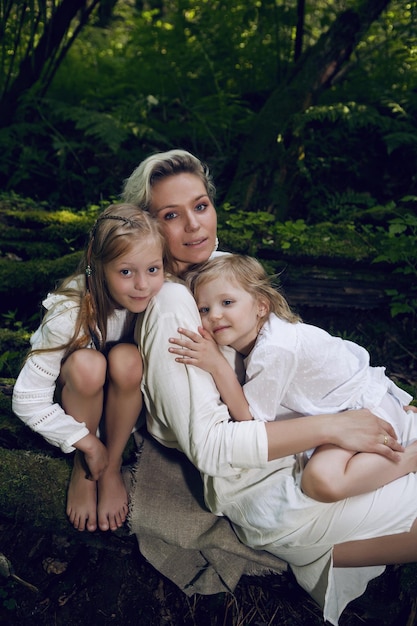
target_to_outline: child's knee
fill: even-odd
[[[92,395],[102,388],[105,383],[107,366],[105,357],[101,353],[91,349],[83,349],[73,352],[65,363],[62,369],[65,384],[70,385],[75,389]]]
[[[132,344],[119,344],[112,349],[108,356],[108,376],[111,381],[126,388],[139,386],[142,378],[143,370],[142,358],[136,345]]]
[[[322,472],[317,472],[312,468],[308,470],[308,463],[302,475],[301,486],[304,493],[313,499],[318,501],[327,503],[334,502],[341,499],[336,476],[328,475]]]

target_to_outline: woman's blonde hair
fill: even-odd
[[[261,326],[270,313],[274,313],[279,317],[291,323],[302,321],[300,317],[292,311],[287,301],[274,284],[275,277],[268,275],[259,261],[252,257],[236,254],[225,254],[209,260],[187,276],[187,284],[194,296],[202,285],[219,278],[237,283],[241,287],[257,301],[265,304],[267,311],[261,320]]]
[[[76,272],[62,281],[60,285],[53,293],[67,297],[80,307],[72,336],[66,345],[55,347],[51,350],[65,349],[64,360],[74,351],[88,346],[92,341],[98,350],[104,351],[107,338],[107,322],[117,305],[112,298],[106,285],[104,269],[106,265],[128,252],[131,247],[142,240],[148,243],[150,239],[161,245],[162,255],[166,258],[165,240],[159,228],[157,221],[137,206],[126,204],[111,205],[102,212],[91,229],[88,243]],[[132,334],[135,316],[132,312],[127,317],[125,332],[126,337]],[[45,318],[44,323],[55,313],[52,307]]]
[[[198,177],[203,183],[210,200],[213,204],[215,196],[215,187],[207,166],[191,153],[181,149],[175,149],[165,152],[157,153],[150,156],[140,163],[139,165],[124,182],[123,190],[121,196],[124,201],[140,206],[149,212],[152,198],[152,187],[159,181],[165,178],[183,173],[189,173]]]

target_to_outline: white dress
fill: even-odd
[[[387,413],[380,404],[389,405],[388,419],[400,437],[402,430],[402,421],[407,417],[402,407],[411,403],[412,397],[393,383],[386,375],[384,367],[371,367],[369,353],[362,347],[352,342],[331,335],[320,328],[303,323],[291,323],[270,314],[259,334],[252,350],[244,361],[246,376],[243,388],[251,413],[255,419],[269,421],[290,417],[292,413],[300,415],[316,415],[324,413],[335,413],[350,409],[368,408],[381,417],[387,418]],[[396,404],[386,398],[387,393],[397,399]]]
[[[72,452],[75,448],[73,444],[90,433],[85,424],[81,423],[70,415],[66,414],[62,407],[54,400],[57,380],[60,374],[61,366],[64,350],[56,350],[51,352],[42,352],[31,355],[25,363],[15,383],[12,401],[12,410],[21,420],[51,444],[61,448],[64,453]],[[42,303],[47,311],[42,323],[32,336],[30,341],[32,349],[38,350],[63,345],[72,337],[79,308],[78,303],[63,295],[51,294]],[[125,329],[127,310],[117,310],[109,317],[107,327],[107,338],[108,342],[120,340]],[[92,342],[88,347],[94,349]]]
[[[210,375],[198,368],[177,363],[174,355],[168,352],[169,338],[176,335],[178,326],[196,331],[201,322],[194,300],[185,286],[167,282],[138,320],[136,336],[144,362],[143,392],[148,411],[147,422],[149,432],[164,445],[181,450],[201,472],[204,484],[206,504],[213,513],[226,516],[231,520],[240,539],[249,546],[270,551],[290,564],[301,586],[309,592],[323,608],[325,619],[336,625],[339,617],[347,603],[362,594],[370,580],[384,571],[384,567],[332,568],[332,550],[334,545],[342,542],[407,532],[417,517],[417,479],[415,474],[410,474],[372,493],[329,504],[315,501],[303,494],[298,485],[300,472],[299,457],[295,455],[268,462],[268,443],[264,421],[231,422]],[[417,420],[413,413],[404,420],[404,436],[406,440],[417,439]]]

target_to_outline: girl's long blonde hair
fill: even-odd
[[[146,212],[132,204],[109,205],[98,218],[90,232],[88,243],[76,272],[62,281],[61,285],[52,293],[72,299],[79,309],[72,336],[65,345],[55,347],[49,350],[65,349],[64,360],[74,351],[88,346],[92,341],[98,350],[103,351],[106,347],[108,318],[118,306],[111,297],[106,285],[104,269],[107,264],[127,253],[130,247],[142,240],[153,240],[161,246],[165,259],[166,255],[165,241],[157,221]],[[135,315],[130,313],[127,318],[124,336],[132,335]],[[51,309],[45,318],[44,323],[55,313]]]
[[[301,318],[292,311],[287,301],[274,284],[275,277],[268,275],[259,261],[252,257],[236,254],[225,254],[209,260],[197,268],[186,277],[187,284],[194,296],[202,285],[219,278],[237,283],[241,287],[257,301],[266,304],[267,312],[261,321],[261,326],[270,313],[274,313],[279,317],[291,323],[301,322]]]

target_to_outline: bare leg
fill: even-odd
[[[415,521],[411,527],[410,532],[375,538],[344,543],[335,546],[333,553],[335,567],[356,567],[378,565],[384,565],[404,563],[417,562],[417,521]]]
[[[413,443],[399,454],[400,459],[397,463],[377,454],[367,453],[355,453],[330,445],[320,446],[315,452],[304,469],[301,486],[305,493],[316,500],[324,502],[332,502],[372,491],[409,473],[417,471],[417,443]]]
[[[122,456],[126,444],[142,408],[142,395],[140,389],[140,384],[142,376],[142,360],[136,345],[130,344],[119,344],[110,351],[108,358],[108,387],[105,411],[105,441],[108,452],[108,467],[98,481],[98,525],[101,530],[115,530],[125,522],[128,511],[128,497],[121,473]]]
[[[75,352],[68,358],[62,367],[60,379],[62,386],[62,405],[67,414],[72,415],[79,423],[84,421],[91,434],[96,433],[103,409],[103,389],[106,377],[107,366],[105,357],[100,353],[90,349],[83,349]],[[85,464],[83,455],[80,451],[76,451],[67,497],[67,515],[75,528],[81,531],[86,530],[95,531],[97,527],[97,486],[95,481],[90,480],[86,477],[88,469]]]

